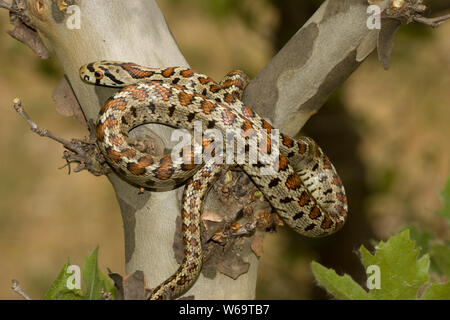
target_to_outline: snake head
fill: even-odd
[[[126,84],[115,74],[114,70],[118,69],[114,62],[106,61],[97,61],[82,66],[79,71],[81,79],[87,83],[99,85],[103,86],[116,87],[122,87]]]

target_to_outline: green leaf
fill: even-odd
[[[405,230],[397,235],[392,237],[385,243],[381,241],[377,246],[374,256],[363,246],[361,246],[361,260],[366,269],[372,265],[378,266],[381,274],[381,288],[370,290],[370,294],[373,298],[386,300],[395,299],[416,299],[418,290],[423,285],[429,281],[429,276],[428,272],[430,263],[429,255],[425,255],[418,259],[419,249],[414,249],[414,242],[410,240],[409,230]]]
[[[68,261],[63,267],[63,268],[56,279],[52,284],[50,288],[46,294],[43,300],[84,300],[85,298],[83,295],[81,290],[77,289],[68,289],[67,283],[72,280],[71,277],[74,274],[66,272],[70,264]]]
[[[444,244],[433,242],[435,243],[431,243],[429,252],[433,263],[434,263],[436,271],[440,275],[444,275],[450,278],[450,246]]]
[[[108,277],[99,270],[98,265],[98,246],[86,260],[85,260],[83,268],[83,281],[85,286],[85,290],[86,296],[88,300],[103,300],[102,289],[106,292],[111,292],[114,296],[114,289]]]
[[[413,226],[409,226],[406,228],[404,228],[404,230],[409,229],[410,231],[410,235],[411,239],[415,242],[416,247],[420,248],[419,257],[423,256],[425,254],[429,251],[429,246],[430,242],[434,239],[434,237],[431,233],[426,231],[420,230]]]
[[[343,300],[366,300],[371,299],[368,293],[355,282],[351,277],[347,275],[339,276],[334,270],[326,268],[318,263],[313,261],[311,266],[314,275],[319,284],[323,287],[329,292],[337,298]]]
[[[425,300],[450,300],[450,283],[448,282],[446,283],[433,283],[425,290],[420,299]]]
[[[437,211],[436,213],[446,218],[450,224],[450,178],[449,178],[446,183],[443,190],[441,191],[441,195],[444,206],[441,210]]]

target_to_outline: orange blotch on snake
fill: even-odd
[[[171,67],[164,69],[161,74],[165,77],[167,78],[171,77],[174,73],[174,69],[175,69],[174,67]]]
[[[193,76],[196,71],[192,69],[189,69],[182,71],[181,74],[183,77],[188,78]]]
[[[124,99],[120,98],[116,98],[118,99],[110,98],[112,99],[108,99],[102,107],[100,111],[101,114],[105,113],[106,111],[110,109],[122,111],[126,109],[127,107],[127,103]]]
[[[329,157],[325,155],[323,161],[323,168],[326,169],[330,169],[331,167],[331,162],[329,158],[327,158]]]
[[[125,63],[121,65],[125,70],[129,72],[129,73],[133,78],[140,79],[149,77],[153,75],[155,73],[152,71],[147,71],[139,69],[139,67],[137,64],[131,63]]]
[[[324,229],[328,229],[333,225],[333,221],[332,220],[329,216],[325,215],[323,220],[321,224],[321,228]]]
[[[319,218],[321,216],[321,212],[319,208],[316,206],[314,206],[311,210],[309,214],[309,217],[314,220],[315,219]]]
[[[340,187],[342,186],[342,181],[339,176],[335,175],[334,175],[332,180],[332,184],[333,184]]]
[[[297,174],[291,174],[286,180],[285,184],[288,189],[292,190],[296,190],[301,187],[301,180]]]
[[[294,145],[294,140],[288,136],[287,136],[283,134],[282,137],[282,144],[287,147],[290,148],[292,148]]]
[[[189,94],[183,91],[181,91],[178,96],[179,101],[182,106],[186,106],[190,105],[194,97],[194,95],[193,94]]]
[[[167,155],[160,160],[160,166],[156,169],[154,170],[155,176],[157,179],[164,180],[169,180],[172,175],[174,171],[173,166],[173,162],[170,155]]]
[[[228,126],[232,125],[234,122],[236,118],[236,116],[231,110],[229,107],[225,106],[225,110],[222,113],[222,119],[224,124]]]
[[[311,199],[312,198],[310,194],[304,191],[303,190],[302,194],[301,194],[298,202],[301,207],[305,206]]]
[[[160,83],[156,81],[151,81],[152,84],[156,90],[160,98],[162,98],[163,101],[168,101],[171,95],[171,94],[170,90],[161,85]]]
[[[141,102],[146,100],[148,97],[148,95],[145,90],[141,89],[139,89],[135,86],[128,86],[121,90],[124,92],[129,92],[134,100],[141,101]]]
[[[119,136],[114,136],[110,135],[108,141],[109,139],[110,144],[114,145],[115,146],[119,146],[123,144],[125,142],[123,138]]]
[[[153,164],[153,158],[149,155],[145,155],[138,160],[137,163],[129,163],[128,168],[128,169],[132,174],[137,175],[142,175],[146,172],[145,168]]]
[[[221,87],[217,85],[212,85],[210,86],[210,90],[212,93],[216,93],[221,90]]]
[[[228,93],[227,93],[224,98],[224,101],[228,103],[233,103],[235,101],[235,97],[232,94]]]
[[[118,163],[124,158],[132,158],[136,156],[136,151],[132,149],[126,149],[121,151],[117,151],[111,148],[108,148],[106,151],[106,157],[112,161],[116,163]]]
[[[213,82],[215,81],[212,78],[208,77],[202,77],[200,78],[199,79],[200,83],[203,85]]]
[[[286,157],[284,155],[280,154],[279,158],[278,165],[279,170],[283,170],[287,169],[288,165],[288,161]]]
[[[205,100],[201,102],[201,106],[204,113],[207,115],[211,114],[211,113],[215,108],[215,103],[213,103],[207,100]]]
[[[245,105],[242,108],[242,113],[247,117],[252,118],[256,115],[255,114],[251,108]]]

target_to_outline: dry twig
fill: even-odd
[[[19,282],[16,280],[12,280],[12,289],[26,300],[32,300],[23,290],[20,286]]]

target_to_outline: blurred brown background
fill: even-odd
[[[404,225],[410,224],[433,231],[438,237],[450,240],[448,223],[432,213],[441,207],[439,192],[450,173],[450,22],[435,30],[419,25],[404,26],[398,34],[390,71],[385,72],[373,54],[329,100],[320,113],[312,118],[304,129],[304,133],[313,137],[330,156],[342,177],[349,197],[350,217],[347,226],[336,235],[320,240],[306,239],[284,228],[266,237],[260,265],[257,299],[308,299],[327,298],[326,293],[315,286],[309,263],[314,259],[341,272],[349,273],[358,281],[364,280],[364,272],[355,253],[361,244],[370,246],[371,239],[386,239]],[[26,292],[34,299],[42,298],[68,258],[74,264],[82,264],[84,259],[96,246],[100,245],[99,262],[101,268],[124,273],[124,256],[122,222],[113,191],[106,178],[96,178],[87,173],[67,175],[67,169],[57,170],[64,165],[61,146],[32,134],[25,123],[13,110],[11,100],[17,96],[21,98],[33,119],[40,125],[63,137],[83,137],[87,131],[73,119],[56,114],[51,95],[62,73],[55,59],[41,61],[27,48],[3,33],[10,28],[6,9],[0,13],[0,138],[1,158],[0,167],[0,299],[15,299],[19,297],[10,289],[12,279],[18,279]],[[192,67],[219,79],[230,70],[239,68],[254,76],[309,17],[322,1],[272,0],[193,0],[188,2],[177,0],[159,0],[159,4],[180,47]],[[429,0],[430,15],[443,14],[450,9],[449,1]]]

